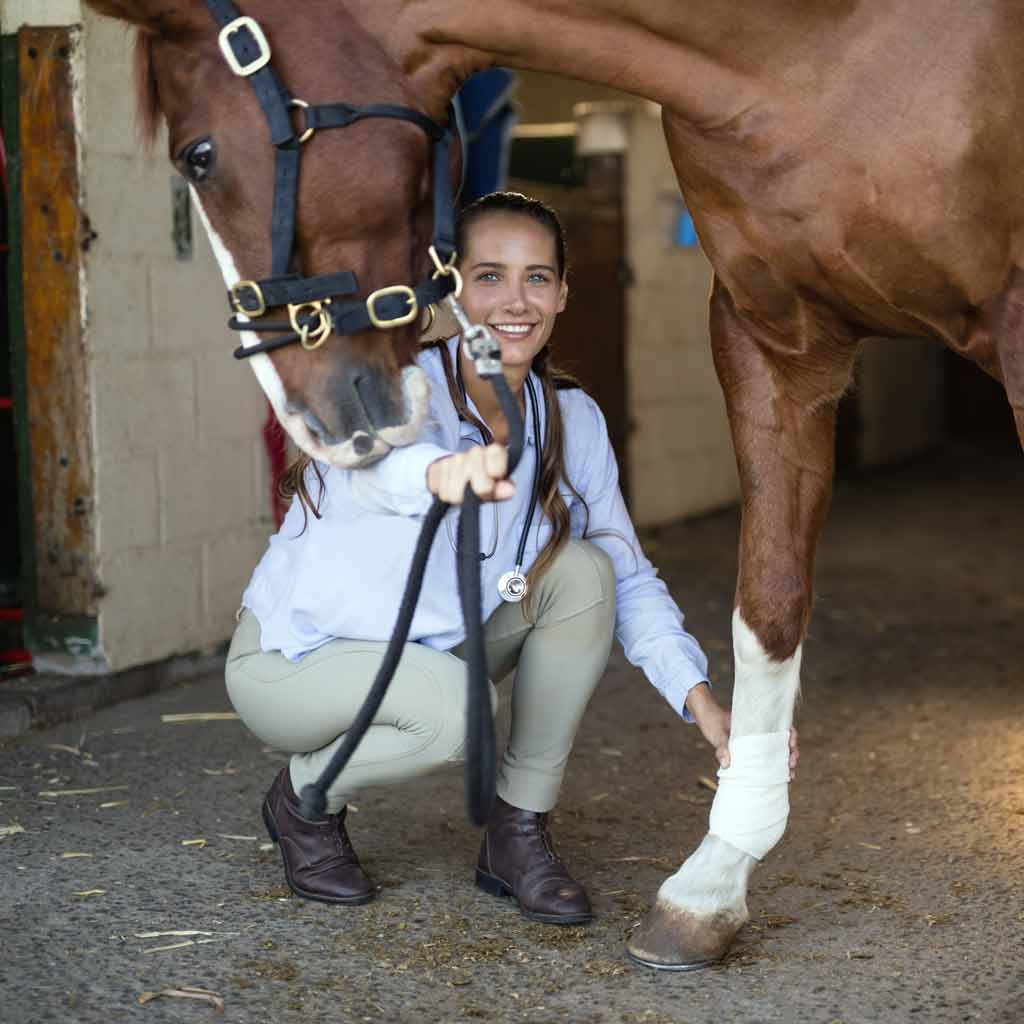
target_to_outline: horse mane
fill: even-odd
[[[157,135],[161,113],[158,89],[152,59],[152,46],[156,35],[140,27],[136,36],[134,58],[137,127],[143,146],[147,152],[151,152]]]

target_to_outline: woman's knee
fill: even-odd
[[[462,763],[465,759],[465,754],[467,735],[467,710],[465,685],[462,689],[463,700],[461,706],[461,713],[454,719],[450,718],[444,736],[436,746],[437,764]],[[492,719],[496,717],[499,706],[499,696],[493,683],[488,682],[488,690]]]
[[[571,540],[564,547],[542,580],[540,599],[543,605],[558,608],[558,613],[574,614],[601,605],[614,615],[616,591],[616,580],[614,567],[609,556],[600,547],[586,540]]]

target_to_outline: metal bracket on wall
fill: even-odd
[[[176,260],[185,262],[193,260],[193,246],[190,191],[187,182],[179,176],[173,176],[170,180],[171,187],[172,239]]]

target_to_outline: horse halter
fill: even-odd
[[[449,160],[451,132],[414,108],[384,104],[356,107],[345,104],[311,105],[287,92],[270,63],[272,49],[256,20],[242,15],[229,0],[204,0],[220,29],[218,45],[233,73],[249,80],[267,119],[272,143],[276,147],[275,177],[271,231],[272,271],[268,279],[237,281],[228,291],[231,330],[289,332],[248,347],[240,346],[233,353],[237,360],[299,342],[307,350],[317,349],[335,332],[342,334],[396,328],[411,323],[450,293],[461,292],[461,279],[455,265],[454,211]],[[301,147],[320,129],[344,127],[371,117],[405,120],[424,130],[432,146],[434,226],[432,244],[428,251],[435,269],[430,277],[414,287],[395,285],[378,289],[364,299],[335,302],[338,296],[355,295],[360,291],[355,273],[349,271],[306,277],[288,271],[294,246]],[[258,321],[270,307],[287,307],[288,321]],[[292,120],[294,110],[302,111],[305,128],[297,133]]]

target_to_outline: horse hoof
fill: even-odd
[[[627,955],[634,962],[642,966],[665,971],[695,971],[714,965],[724,958],[743,922],[734,915],[721,913],[708,916],[697,916],[660,899],[635,930],[627,945]]]

